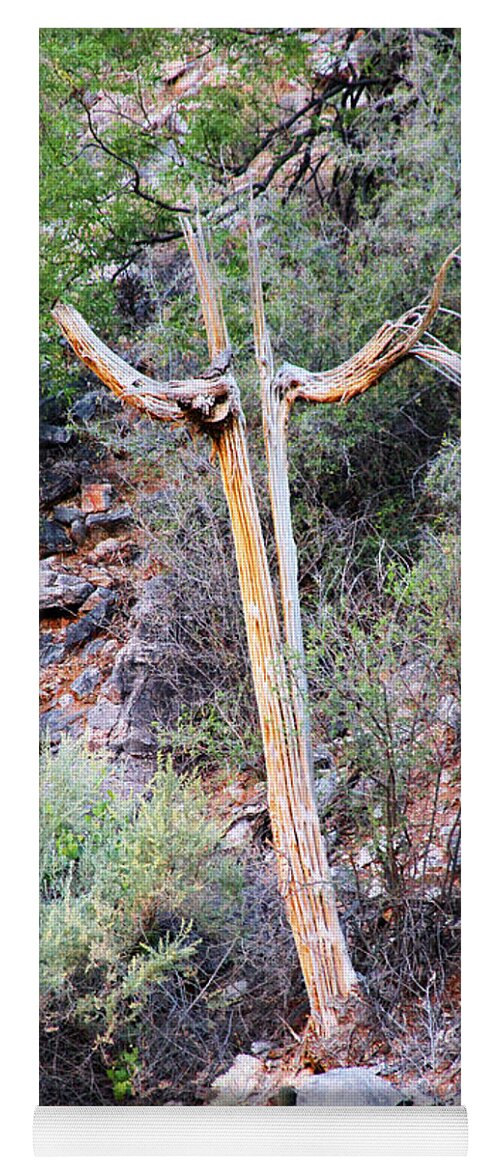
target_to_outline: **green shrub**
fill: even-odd
[[[348,594],[334,607],[325,603],[316,622],[308,627],[308,658],[314,714],[328,737],[340,722],[348,731],[341,750],[342,792],[336,812],[370,835],[385,889],[393,895],[401,894],[405,886],[404,868],[412,849],[412,828],[406,818],[406,805],[411,783],[418,776],[423,789],[430,783],[439,787],[444,758],[438,714],[439,700],[444,691],[458,699],[459,661],[459,551],[456,537],[440,538],[428,533],[420,559],[409,569],[398,561],[386,564],[380,596],[359,609]]]
[[[111,792],[107,761],[89,753],[80,743],[65,740],[57,755],[43,751],[41,774],[40,841],[41,865],[40,949],[42,1009],[49,1019],[73,1021],[74,1025],[106,1039],[105,1051],[111,1054],[120,1037],[133,1035],[141,1002],[174,971],[180,978],[192,977],[198,947],[203,934],[217,933],[223,938],[237,906],[241,882],[236,863],[220,853],[218,847],[223,827],[206,815],[206,801],[198,780],[177,779],[169,762],[160,761],[148,795],[140,801]],[[116,1072],[124,1062],[109,1069],[115,1099],[125,1096],[125,1083]],[[131,1082],[134,1070],[126,1065]]]
[[[177,778],[169,762],[161,760],[149,791],[140,799],[111,792],[109,764],[76,741],[64,740],[56,756],[47,747],[42,756],[40,836],[41,870],[41,1102],[50,1104],[125,1102],[130,1096],[145,1104],[165,1101],[165,1093],[181,1101],[195,1102],[227,1061],[262,1035],[281,1038],[289,1000],[306,1005],[293,940],[278,893],[272,851],[243,865],[234,854],[221,851],[220,840],[225,827],[207,813],[207,800],[197,779]],[[239,988],[237,1006],[229,992]]]

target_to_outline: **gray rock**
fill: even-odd
[[[108,734],[115,726],[120,714],[120,705],[114,704],[105,698],[101,698],[93,709],[92,707],[87,714],[87,724],[89,728]]]
[[[328,744],[319,744],[314,748],[313,755],[315,778],[315,790],[318,813],[322,818],[328,814],[339,783],[339,776],[335,768],[332,754]]]
[[[122,409],[121,403],[116,399],[100,390],[92,390],[77,400],[73,405],[71,409],[71,416],[76,420],[80,422],[85,422],[93,418],[97,415],[105,416],[118,411]]]
[[[71,535],[75,543],[79,546],[83,545],[85,541],[87,533],[84,519],[75,519],[71,524]]]
[[[48,395],[42,393],[39,399],[39,415],[40,421],[44,423],[59,424],[65,421],[67,414],[67,403],[65,397],[62,393]]]
[[[64,658],[64,648],[59,642],[57,644],[50,633],[41,633],[39,643],[39,663],[41,668],[59,663]]]
[[[231,1004],[236,1004],[244,998],[248,992],[248,983],[245,979],[241,979],[225,986],[222,990],[221,996],[223,1004],[227,1007]]]
[[[48,447],[53,446],[66,445],[71,442],[72,436],[70,431],[63,427],[47,423],[41,423],[39,430],[39,441],[41,447]]]
[[[257,1056],[263,1057],[267,1055],[272,1047],[271,1042],[264,1040],[259,1040],[252,1042],[250,1047],[252,1055]]]
[[[260,1058],[245,1054],[239,1054],[229,1070],[214,1080],[213,1087],[214,1095],[212,1105],[217,1106],[240,1105],[251,1099],[267,1088],[268,1080],[264,1063]]]
[[[112,592],[101,587],[93,592],[88,600],[90,603],[95,597],[96,604],[76,622],[67,626],[65,637],[65,649],[70,650],[82,645],[97,632],[107,627],[113,610],[114,596]]]
[[[53,517],[55,521],[64,524],[71,524],[74,520],[82,519],[83,515],[81,509],[76,506],[60,505],[56,505],[53,510]]]
[[[107,695],[121,705],[120,718],[111,738],[111,746],[132,756],[154,754],[157,746],[157,736],[152,726],[156,721],[167,725],[175,698],[175,690],[165,676],[163,664],[170,637],[169,610],[169,587],[167,578],[159,575],[146,581],[131,616],[129,638],[117,655],[112,674],[107,685]]]
[[[42,468],[40,478],[40,501],[42,505],[55,504],[76,492],[79,487],[81,478],[81,468],[69,461],[61,461]]]
[[[330,810],[339,785],[339,778],[336,769],[333,768],[328,771],[315,773],[315,793],[319,816],[324,817],[328,814]]]
[[[104,638],[97,638],[90,643],[81,654],[81,660],[85,662],[94,657],[100,650],[111,648],[117,649],[117,645],[112,639],[108,639],[103,637]]]
[[[62,526],[55,522],[48,520],[42,520],[40,524],[40,546],[42,553],[46,553],[67,552],[73,550],[73,543]]]
[[[84,698],[92,694],[101,681],[101,673],[97,667],[87,667],[76,679],[71,686],[72,692],[80,698]]]
[[[458,737],[460,735],[461,727],[461,706],[458,700],[451,694],[446,694],[441,699],[438,707],[437,714],[438,720],[453,730]]]
[[[251,843],[253,839],[253,833],[251,824],[249,820],[242,818],[233,825],[224,836],[221,842],[221,848],[226,850],[235,849],[241,849],[242,847]]]
[[[106,530],[115,528],[121,525],[127,525],[132,523],[134,518],[132,510],[128,505],[122,507],[104,512],[99,512],[89,513],[86,518],[85,523],[87,530],[98,528]]]
[[[335,1069],[323,1074],[313,1076],[296,1090],[296,1106],[318,1106],[341,1107],[364,1106],[389,1106],[421,1104],[423,1098],[417,1092],[405,1087],[396,1087],[378,1076],[368,1069],[361,1067]]]
[[[60,572],[51,565],[47,565],[42,562],[40,566],[39,577],[39,610],[45,612],[78,609],[94,591],[94,587],[88,582],[70,573]]]
[[[83,733],[84,724],[82,713],[68,707],[63,708],[59,707],[55,707],[44,713],[40,716],[40,737],[43,738],[47,737],[52,745],[58,744],[63,734],[68,734],[73,736],[77,736]]]

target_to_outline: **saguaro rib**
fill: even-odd
[[[395,322],[386,321],[367,343],[357,353],[334,369],[324,372],[313,372],[289,363],[283,364],[275,376],[274,385],[277,393],[285,397],[290,407],[297,398],[317,402],[346,402],[363,393],[378,382],[385,373],[405,359],[412,357],[420,358],[424,349],[429,363],[448,376],[452,367],[454,381],[458,381],[460,374],[460,356],[438,342],[433,348],[419,343],[438,310],[447,272],[452,262],[459,255],[456,249],[445,260],[436,277],[428,303],[419,305],[405,313]]]

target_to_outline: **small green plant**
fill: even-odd
[[[134,1078],[141,1068],[139,1057],[138,1049],[135,1047],[127,1051],[122,1051],[118,1056],[116,1060],[108,1070],[107,1075],[112,1085],[113,1095],[116,1102],[121,1103],[127,1098],[132,1096],[134,1092]]]

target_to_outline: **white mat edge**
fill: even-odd
[[[37,1107],[34,1117],[34,1152],[36,1156],[135,1156],[196,1155],[225,1157],[263,1154],[272,1156],[427,1155],[465,1156],[467,1152],[467,1115],[465,1107],[360,1107],[331,1109],[308,1107],[112,1107]]]

